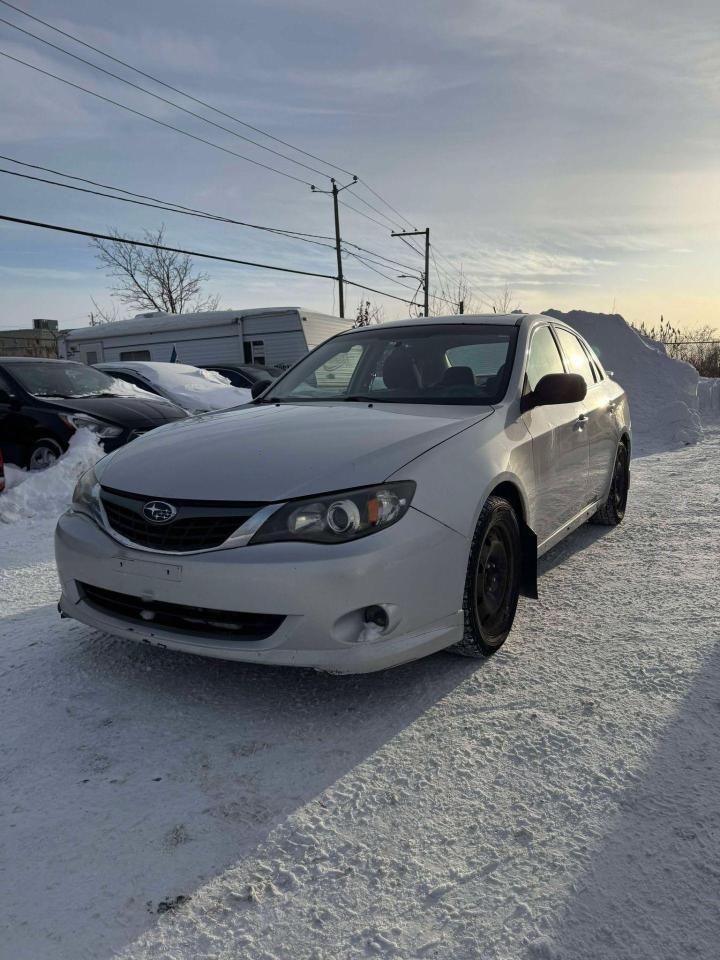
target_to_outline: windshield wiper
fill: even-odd
[[[344,402],[368,402],[370,403],[377,402],[378,398],[360,394],[354,394],[342,398]]]

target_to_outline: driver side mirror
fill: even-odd
[[[580,374],[564,373],[557,373],[544,375],[538,383],[535,390],[523,397],[521,403],[521,411],[524,412],[538,406],[570,403],[582,401],[587,393],[587,387],[585,379]]]
[[[253,383],[251,387],[251,394],[253,399],[255,399],[261,395],[272,384],[272,380],[261,379]]]

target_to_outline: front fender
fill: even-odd
[[[501,483],[511,483],[517,491],[525,521],[532,529],[534,520],[529,514],[529,506],[533,501],[534,475],[531,437],[521,418],[508,418],[506,410],[498,409],[489,417],[465,431],[434,447],[396,471],[388,480],[413,479],[417,485],[413,506],[468,538],[472,538],[482,508],[489,494]]]

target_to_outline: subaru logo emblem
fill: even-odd
[[[177,514],[177,509],[172,505],[163,501],[150,501],[143,506],[142,511],[145,518],[151,522],[156,523],[166,523],[175,518]]]

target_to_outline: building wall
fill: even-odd
[[[0,356],[19,356],[45,358],[57,358],[57,338],[50,330],[33,330],[0,330]]]

